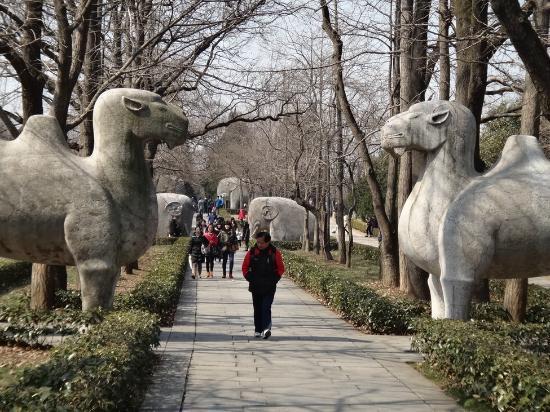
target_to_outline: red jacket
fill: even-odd
[[[281,252],[277,248],[275,251],[275,266],[276,266],[275,270],[276,274],[280,277],[284,274],[285,268]],[[260,252],[257,247],[254,247],[248,251],[244,259],[242,266],[243,276],[247,278],[248,271],[250,264],[251,253],[259,254]]]
[[[207,232],[203,234],[205,235],[204,236],[208,241],[210,246],[214,246],[218,245],[219,241],[218,236],[214,233]]]
[[[246,218],[247,213],[245,209],[240,209],[238,215],[238,219],[241,220],[245,220]]]

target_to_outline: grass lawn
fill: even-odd
[[[338,263],[339,254],[338,250],[332,251],[334,261],[325,261],[323,257],[312,252],[304,252],[299,250],[291,252],[305,257],[318,264],[327,265],[333,274],[343,279],[347,279],[356,283],[373,289],[381,295],[391,298],[407,298],[406,293],[397,289],[390,288],[383,285],[379,278],[379,273],[380,269],[378,260],[370,260],[364,259],[358,256],[352,256],[352,267],[348,268],[344,265]]]
[[[352,281],[359,283],[378,280],[379,274],[379,265],[377,261],[375,262],[362,259],[356,256],[352,256],[352,267],[348,268],[344,265],[338,263],[339,255],[339,251],[331,251],[334,258],[334,261],[325,261],[321,255],[317,255],[311,252],[297,251],[292,252],[302,256],[304,256],[317,263],[327,265],[336,274],[341,277],[346,278]]]

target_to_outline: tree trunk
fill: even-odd
[[[536,87],[529,74],[526,72],[525,81],[525,88],[523,96],[521,118],[521,134],[532,135],[538,138],[540,133],[541,105],[541,97]],[[510,314],[513,320],[517,322],[522,322],[525,318],[527,304],[528,278],[522,278],[518,279],[510,279],[506,281],[506,285],[503,306]],[[543,9],[544,5],[544,0],[537,0],[537,7],[534,16],[535,26],[540,36],[543,37],[548,34],[549,24],[549,18],[548,13],[544,13]]]
[[[90,24],[87,43],[87,51],[83,68],[84,73],[81,107],[83,111],[88,106],[98,90],[102,76],[101,55],[101,20],[102,12],[101,3],[97,0],[93,0],[92,9],[90,15]],[[94,143],[92,113],[91,110],[81,124],[80,145],[79,155],[85,157],[92,154]]]
[[[43,1],[26,1],[26,19],[23,28],[23,59],[27,66],[25,72],[20,75],[22,90],[23,119],[24,123],[32,115],[43,113],[43,90],[45,83],[45,77],[41,57],[41,43],[43,22],[42,18],[43,10]]]
[[[36,263],[32,265],[31,286],[31,295],[30,308],[36,310],[48,310],[53,308],[55,300],[56,266]]]
[[[540,94],[541,102],[542,114],[550,121],[550,56],[547,51],[547,48],[540,35],[534,30],[527,17],[521,9],[517,0],[491,0],[493,11],[505,28],[511,42],[514,46],[533,82]],[[548,9],[546,4],[541,0],[536,0],[537,14],[541,13],[543,21],[546,18],[546,24],[542,26],[547,34],[548,22]]]
[[[343,44],[339,33],[335,30],[331,22],[329,9],[326,0],[320,0],[320,4],[323,18],[322,27],[331,40],[333,48],[332,63],[333,61],[333,75],[335,79],[336,89],[336,97],[339,99],[342,112],[348,126],[351,130],[354,139],[358,145],[361,158],[365,167],[366,178],[372,195],[374,211],[384,240],[389,241],[396,236],[396,232],[392,229],[391,224],[386,214],[384,202],[380,187],[367,146],[365,133],[361,130],[353,113],[347,97],[342,71],[342,59]],[[396,283],[393,281],[398,277],[398,273],[390,271],[395,267],[389,267],[387,271],[382,271],[390,278],[382,280],[390,284]]]
[[[337,238],[339,254],[339,263],[345,264],[347,259],[346,243],[345,238],[344,205],[344,197],[343,193],[344,175],[343,142],[343,134],[342,115],[339,100],[336,98],[336,116],[337,138],[337,146],[336,150],[337,164],[337,203],[336,214],[337,234]],[[352,216],[348,214],[348,221],[351,228],[352,225]]]
[[[492,54],[486,35],[488,16],[488,0],[456,0],[455,5],[457,46],[456,47],[457,60],[456,79],[456,101],[469,108],[476,120],[477,132],[476,145],[474,155],[474,165],[477,171],[483,172],[485,168],[479,153],[479,129],[487,82],[487,76],[488,62]]]
[[[426,72],[427,50],[427,26],[430,4],[429,0],[401,0],[400,57],[400,108],[403,113],[413,104],[424,100]],[[428,274],[414,265],[400,250],[399,257],[400,288],[418,299],[429,299],[429,291],[427,283]],[[398,184],[398,209],[399,215],[405,203],[415,182],[413,173],[418,174],[423,167],[424,156],[410,151],[401,156],[400,162]]]
[[[333,260],[332,254],[330,250],[330,236],[329,213],[326,196],[322,196],[323,201],[319,210],[320,214],[319,222],[320,220],[320,248],[322,253],[325,260]]]
[[[353,231],[351,220],[352,219],[348,219],[348,243],[346,253],[346,267],[351,268],[352,258],[353,246],[354,242]],[[351,207],[353,208],[348,209],[348,216],[352,216],[354,212],[355,208],[356,207]]]
[[[457,45],[456,100],[466,106],[472,113],[476,120],[477,135],[474,156],[474,166],[478,172],[483,172],[485,168],[479,153],[479,129],[487,82],[488,61],[494,52],[488,43],[488,39],[486,35],[488,16],[488,0],[455,0],[455,5]],[[486,303],[489,299],[489,286],[487,280],[482,280],[474,287],[473,300]]]
[[[448,0],[439,0],[439,31],[438,36],[439,58],[440,75],[439,88],[439,100],[449,100],[450,94],[450,68],[449,45],[448,35],[449,35],[450,16],[448,4]]]
[[[303,231],[302,246],[302,250],[306,252],[310,250],[310,245],[311,241],[309,231],[309,212],[306,208],[305,212],[304,225]]]

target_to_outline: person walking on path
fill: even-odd
[[[224,227],[223,236],[221,231],[219,236],[220,240],[220,244],[222,248],[222,265],[223,273],[222,278],[226,278],[227,272],[227,264],[229,261],[229,279],[233,279],[234,256],[236,251],[239,249],[239,246],[235,230],[230,224],[230,222],[226,222]]]
[[[246,203],[242,206],[244,207],[240,209],[238,215],[238,220],[242,222],[242,221],[246,220],[247,214],[246,207]]]
[[[188,252],[190,256],[192,265],[192,278],[194,279],[198,276],[200,279],[202,272],[202,264],[205,260],[205,256],[202,250],[207,247],[209,243],[207,239],[203,235],[201,227],[197,226],[193,235],[189,243]]]
[[[205,199],[201,198],[200,197],[197,203],[197,212],[202,215],[205,211]]]
[[[242,224],[242,241],[244,241],[247,252],[249,248],[250,234],[250,229],[248,221],[244,220]]]
[[[248,251],[244,259],[242,267],[243,275],[249,283],[249,290],[252,294],[254,314],[255,337],[259,338],[268,339],[271,335],[272,322],[271,311],[271,307],[273,302],[277,284],[281,278],[285,271],[284,263],[280,251],[270,243],[271,237],[268,232],[258,232],[255,237],[257,244]]]
[[[207,278],[213,278],[214,259],[218,254],[218,249],[219,241],[218,237],[214,231],[214,226],[210,223],[204,236],[208,242],[208,246],[206,248],[205,252],[206,264]]]

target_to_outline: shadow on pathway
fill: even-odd
[[[419,361],[419,355],[410,351],[409,337],[366,335],[356,330],[287,279],[280,282],[273,307],[273,336],[268,340],[254,339],[251,298],[239,269],[245,252],[240,250],[236,257],[236,280],[221,279],[221,266],[216,262],[214,279],[192,280],[187,273],[174,326],[162,332],[161,362],[157,369],[142,409],[149,411],[212,411],[454,411],[462,410],[434,384],[422,376],[405,362]]]

